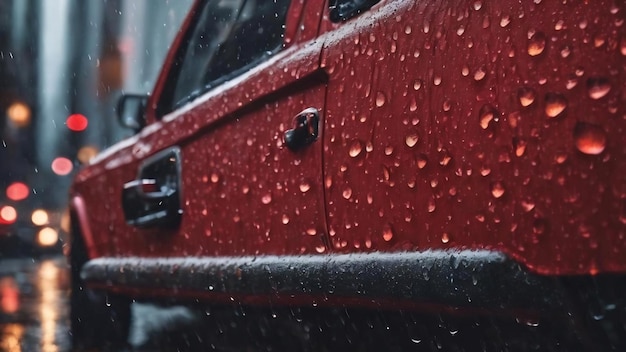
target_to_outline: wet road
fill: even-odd
[[[40,351],[45,352],[69,351],[70,347],[68,310],[69,288],[69,271],[64,257],[54,257],[36,261],[29,259],[14,259],[0,260],[0,351],[15,352],[21,351],[30,352]]]

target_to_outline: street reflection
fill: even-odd
[[[31,258],[15,259],[0,259],[0,351],[5,352],[57,352],[70,350],[68,311],[68,270],[65,258],[61,257],[56,257],[37,261]]]
[[[0,341],[0,350],[8,352],[20,352],[22,351],[20,343],[24,334],[24,328],[22,325],[13,323],[14,324],[8,324],[4,326],[0,329],[0,335],[2,338]]]
[[[19,290],[16,284],[14,279],[11,277],[5,277],[0,279],[0,309],[5,313],[12,314],[18,311],[19,307]]]
[[[41,346],[43,352],[55,352],[59,351],[55,337],[58,315],[57,309],[61,306],[59,298],[58,279],[59,271],[56,265],[51,261],[43,261],[39,268],[37,277],[38,290],[41,296],[41,301],[39,307],[39,313],[41,325]]]

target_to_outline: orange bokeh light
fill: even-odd
[[[63,157],[58,157],[53,160],[51,167],[52,169],[55,174],[63,176],[68,174],[72,171],[73,167],[73,165],[72,161],[67,158]]]
[[[15,182],[13,183],[7,187],[6,192],[7,197],[12,200],[17,201],[23,200],[29,196],[30,191],[27,185],[21,182]]]

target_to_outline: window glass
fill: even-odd
[[[195,25],[182,48],[167,86],[173,88],[164,92],[159,116],[167,113],[191,101],[209,89],[244,71],[278,51],[282,45],[287,10],[291,0],[276,0],[272,1],[256,0],[208,0],[195,19]]]
[[[344,21],[356,16],[362,12],[367,10],[380,1],[381,0],[331,0],[330,5],[330,17],[331,21],[336,22]]]

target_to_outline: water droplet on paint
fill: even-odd
[[[548,117],[553,118],[557,117],[566,109],[567,105],[567,101],[563,95],[558,93],[547,93],[545,100],[545,112]]]
[[[574,137],[576,148],[582,153],[590,155],[596,155],[602,153],[605,149],[607,140],[606,137],[606,133],[603,128],[597,125],[582,122],[578,122],[575,127],[574,132]]]
[[[491,184],[491,193],[494,198],[500,198],[504,195],[505,191],[504,185],[500,182],[499,181]]]

